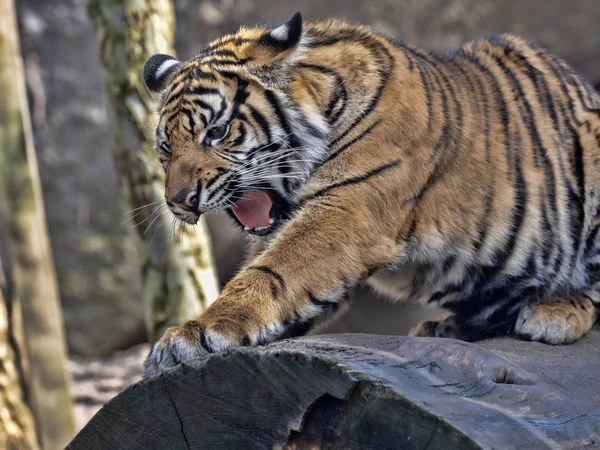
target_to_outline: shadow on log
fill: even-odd
[[[574,345],[557,347],[511,339],[496,339],[473,344],[448,339],[412,338],[399,336],[335,335],[309,337],[284,341],[260,348],[245,348],[211,356],[171,370],[159,378],[134,385],[108,403],[75,438],[67,449],[257,449],[268,448],[387,449],[391,448],[414,449],[534,449],[600,448],[600,331],[596,330]]]

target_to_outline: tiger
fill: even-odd
[[[304,334],[348,303],[349,292],[362,282],[393,300],[411,300],[444,308],[449,314],[439,320],[422,322],[410,331],[410,336],[450,338],[472,341],[504,334],[555,345],[573,343],[594,326],[600,298],[600,96],[575,70],[540,46],[508,33],[473,40],[448,51],[429,51],[394,39],[365,26],[334,20],[305,23],[299,12],[281,26],[242,27],[237,33],[217,38],[189,62],[161,54],[152,56],[144,65],[143,78],[159,107],[155,149],[166,174],[165,201],[176,218],[193,225],[204,212],[225,211],[249,238],[249,255],[238,274],[226,284],[217,300],[199,317],[165,331],[146,359],[143,376],[150,377],[191,359],[244,346],[256,346]]]

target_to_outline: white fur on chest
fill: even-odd
[[[411,299],[424,303],[428,302],[434,294],[444,291],[448,286],[461,284],[465,278],[468,265],[473,260],[468,253],[449,246],[439,246],[421,245],[418,249],[414,249],[408,257],[392,266],[379,270],[368,279],[367,283],[379,293],[398,301]],[[455,297],[455,294],[439,300],[443,302]]]

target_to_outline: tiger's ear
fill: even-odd
[[[296,47],[300,41],[302,33],[302,18],[300,12],[296,12],[292,18],[286,23],[266,34],[260,39],[260,44],[266,46],[271,47],[277,51],[284,52]]]
[[[288,22],[262,35],[252,50],[250,55],[250,61],[247,67],[251,75],[264,85],[270,88],[284,86],[288,81],[291,68],[300,55],[299,48],[302,35],[302,19],[301,15],[298,11]]]
[[[145,63],[143,73],[145,83],[149,90],[154,93],[161,93],[165,88],[170,75],[177,69],[183,65],[183,63],[175,58],[164,54],[157,54],[153,56]]]

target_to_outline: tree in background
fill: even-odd
[[[35,421],[38,440],[45,450],[62,449],[74,435],[74,428],[66,367],[66,349],[61,307],[48,234],[29,117],[15,11],[13,0],[2,0],[0,4],[0,126],[0,190],[8,241],[8,258],[11,269],[10,299],[4,298],[0,301],[0,388],[5,382],[7,391],[0,390],[0,437],[3,429],[8,439],[21,439],[16,448],[36,448],[30,415],[21,403],[24,390]],[[22,318],[24,346],[20,349],[15,340],[19,311]],[[26,359],[28,363],[26,370],[18,370]]]
[[[24,385],[25,381],[25,369],[26,364],[19,345],[19,340],[22,336],[21,323],[17,309],[18,305],[10,304],[6,295],[6,287],[0,263],[0,448],[11,450],[33,450],[38,449],[34,423],[31,411],[26,402]]]
[[[175,54],[173,47],[175,24],[174,9],[170,0],[89,0],[88,12],[94,26],[99,44],[101,62],[105,70],[106,84],[115,117],[115,138],[114,156],[119,174],[124,200],[139,224],[138,229],[144,251],[142,273],[143,296],[148,334],[151,341],[156,340],[167,327],[200,315],[218,295],[218,290],[208,232],[203,220],[194,228],[181,226],[175,233],[173,220],[164,202],[164,181],[163,174],[153,150],[154,132],[156,117],[154,103],[143,81],[143,65],[150,56],[157,53]]]

